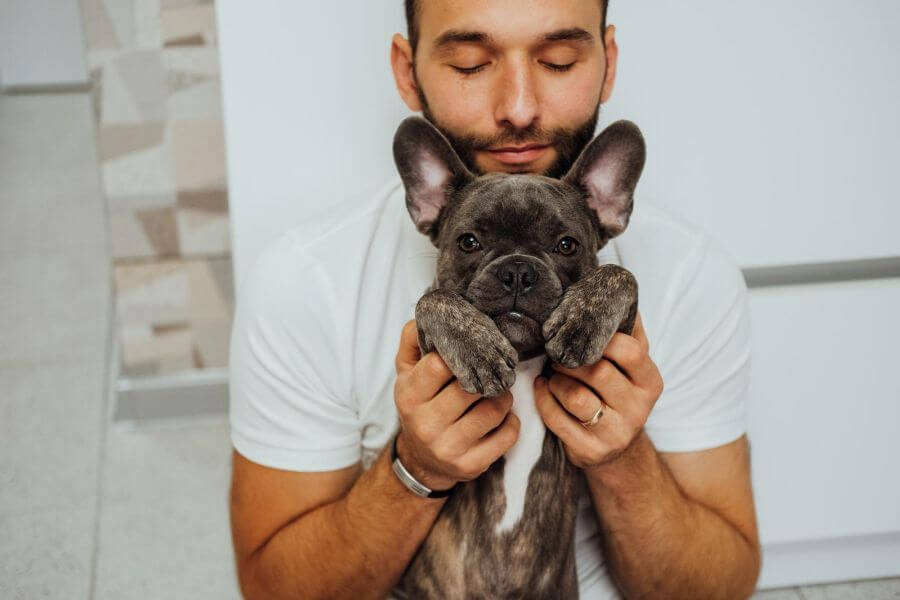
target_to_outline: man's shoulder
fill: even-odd
[[[636,208],[626,232],[615,239],[622,266],[633,272],[638,282],[642,317],[647,328],[659,336],[672,318],[690,313],[691,318],[701,319],[711,317],[689,307],[727,305],[732,303],[736,295],[746,294],[746,289],[740,269],[735,259],[714,236],[697,224],[657,204],[645,202]],[[697,294],[702,295],[701,301],[686,302]]]
[[[393,214],[392,205],[402,187],[398,176],[393,176],[386,183],[355,194],[330,199],[328,204],[316,208],[300,222],[294,224],[266,244],[254,264],[253,270],[263,270],[274,265],[281,268],[287,260],[293,264],[310,261],[337,267],[340,263],[356,261],[371,246],[373,238],[384,233],[386,228],[399,228],[400,224]]]
[[[621,252],[645,259],[668,260],[676,261],[681,257],[705,242],[708,237],[707,233],[696,224],[656,203],[644,201],[636,204],[627,229],[617,240]]]
[[[667,273],[673,276],[679,273],[684,274],[711,257],[721,262],[729,263],[734,270],[739,270],[733,256],[728,252],[715,236],[696,223],[670,209],[651,202],[644,202],[634,211],[627,230],[615,240],[624,267],[634,270],[653,272],[657,278]]]

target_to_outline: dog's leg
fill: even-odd
[[[510,387],[515,379],[515,370],[518,360],[518,353],[497,327],[491,318],[478,310],[457,293],[448,290],[436,289],[425,294],[417,303],[415,313],[419,343],[422,354],[435,350],[447,364],[465,391],[490,396],[497,395]]]
[[[598,267],[566,290],[560,303],[543,325],[546,352],[552,361],[570,368],[574,368],[599,361],[608,343],[615,332],[632,333],[636,316],[638,291],[636,279],[629,271],[616,265],[606,264]]]

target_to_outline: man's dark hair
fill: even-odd
[[[423,0],[405,0],[405,7],[408,35],[408,39],[412,47],[413,55],[415,55],[417,47],[419,35],[418,21],[417,17],[420,4]],[[601,39],[602,41],[602,34],[606,28],[606,19],[609,0],[600,0],[602,4]]]

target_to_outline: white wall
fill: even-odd
[[[653,2],[612,2],[610,20],[617,25],[620,54],[618,86],[605,113],[609,119],[630,118],[640,125],[648,140],[648,161],[636,201],[647,196],[680,211],[724,241],[743,266],[817,262],[900,255],[900,236],[895,231],[900,218],[900,171],[896,167],[900,149],[900,35],[900,1],[882,0],[849,3],[837,0],[723,2],[715,0]]]
[[[761,585],[774,586],[900,575],[900,446],[897,425],[900,421],[900,381],[895,374],[900,355],[894,338],[900,330],[900,278],[869,280],[752,289],[750,297],[753,345],[749,416],[753,478],[761,538],[769,551],[764,559]]]
[[[601,126],[621,117],[636,121],[648,140],[648,163],[635,200],[651,199],[685,215],[717,237],[745,268],[900,256],[900,175],[896,165],[900,151],[900,35],[900,2],[885,0],[851,3],[834,0],[723,2],[715,0],[631,2],[614,1],[609,20],[618,26],[620,69],[615,95],[601,115]],[[900,329],[895,307],[900,305],[900,279],[755,289],[750,293],[754,324],[754,360],[750,414],[754,480],[765,552],[762,586],[769,586],[900,574],[900,482],[894,462],[900,455],[900,437],[891,433],[900,416],[900,387],[890,375],[899,357],[893,337]],[[407,114],[394,89],[388,62],[389,35],[405,31],[401,0],[309,4],[220,0],[218,7],[235,265],[238,282],[265,241],[323,204],[379,186],[395,172],[390,149],[395,126]]]
[[[394,32],[406,32],[401,0],[313,3],[303,2],[220,0],[217,5],[230,204],[233,233],[233,255],[238,290],[245,271],[265,241],[321,206],[379,186],[395,174],[391,143],[396,126],[408,112],[395,90],[388,60],[390,37]]]
[[[85,47],[77,0],[3,0],[0,4],[0,87],[19,87],[87,84],[88,80],[85,58]]]

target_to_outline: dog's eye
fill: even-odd
[[[460,236],[457,241],[459,248],[465,252],[472,252],[480,248],[480,244],[473,234],[468,233]]]
[[[566,256],[574,254],[576,252],[578,243],[574,238],[570,237],[563,237],[559,242],[556,247],[555,251]]]

